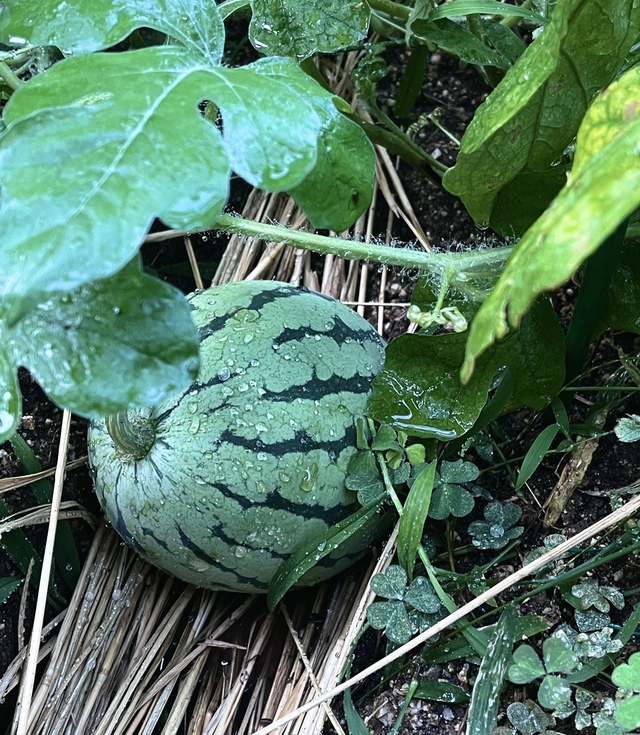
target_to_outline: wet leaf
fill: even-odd
[[[461,460],[452,461],[442,460],[439,471],[439,481],[442,483],[452,483],[463,484],[475,481],[479,477],[480,472],[477,466],[472,462]]]
[[[518,174],[526,169],[537,171],[546,169],[572,140],[593,95],[612,81],[629,49],[636,39],[640,10],[632,0],[626,0],[613,4],[600,0],[569,0],[556,5],[551,22],[518,60],[478,111],[464,134],[456,165],[445,174],[443,183],[450,192],[459,195],[476,222],[488,222],[497,193]]]
[[[439,611],[442,605],[441,601],[437,597],[429,581],[424,577],[420,576],[413,580],[408,587],[404,596],[405,602],[420,612],[427,614],[432,614]]]
[[[545,672],[544,666],[535,650],[530,645],[526,644],[518,647],[513,653],[513,663],[509,667],[507,675],[510,681],[516,684],[524,684],[529,683],[540,677],[544,676]]]
[[[273,610],[278,603],[290,588],[310,569],[321,559],[328,555],[349,538],[360,531],[376,516],[385,496],[380,496],[330,528],[324,533],[308,542],[300,548],[280,566],[271,582],[267,598],[269,609]]]
[[[14,577],[3,577],[0,581],[0,604],[4,603],[9,598],[13,592],[19,588],[22,583],[22,579]]]
[[[322,129],[318,138],[315,166],[302,182],[288,191],[316,229],[327,229],[339,232],[350,227],[369,206],[372,201],[375,164],[375,155],[373,147],[362,129],[343,115],[338,108],[345,102],[320,88],[308,75],[293,75],[289,73],[291,67],[287,60],[269,59],[261,62],[260,71],[272,78],[281,78],[299,98],[313,100],[314,110],[320,120]]]
[[[640,691],[640,653],[636,652],[631,655],[626,663],[622,663],[615,667],[611,675],[611,680],[616,686],[631,690]]]
[[[412,637],[412,627],[404,603],[400,601],[388,601],[384,602],[375,602],[370,605],[367,610],[367,618],[370,625],[377,630],[384,630],[387,637],[390,642],[401,645],[407,642]]]
[[[459,373],[467,339],[466,334],[449,333],[444,335],[404,334],[387,346],[385,366],[374,382],[374,392],[369,403],[369,413],[377,421],[389,423],[411,435],[447,441],[462,435],[472,428],[485,404],[496,374],[504,365],[510,368],[513,380],[513,393],[510,408],[520,404],[542,409],[561,387],[564,377],[564,338],[556,316],[548,301],[542,299],[522,323],[521,328],[479,361],[475,373],[466,385],[461,385]]]
[[[384,572],[373,575],[370,585],[372,590],[378,595],[386,598],[390,600],[403,600],[405,595],[408,577],[403,568],[397,565],[392,565]]]
[[[543,660],[545,669],[549,673],[553,673],[557,672],[568,673],[576,669],[579,663],[576,656],[568,645],[562,639],[555,637],[549,637],[543,643]]]
[[[3,194],[0,223],[4,235],[0,250],[3,263],[0,290],[15,297],[67,289],[115,273],[131,259],[156,216],[172,227],[188,229],[211,227],[227,200],[230,167],[252,184],[271,191],[289,190],[301,182],[316,165],[320,135],[333,130],[324,117],[333,97],[304,74],[293,61],[264,59],[241,69],[203,66],[178,47],[155,47],[121,54],[100,54],[64,60],[17,91],[6,106],[4,117],[9,126],[0,138],[0,184]],[[221,110],[224,135],[199,112],[199,102],[209,97]],[[370,154],[370,144],[364,140],[364,157]],[[27,262],[30,278],[23,277]]]
[[[628,154],[640,146],[640,109],[635,102],[640,86],[640,69],[634,68],[627,72],[592,104],[581,126],[576,145],[578,169],[542,216],[534,224],[515,247],[495,287],[477,313],[470,327],[465,362],[462,371],[463,380],[469,380],[477,359],[488,347],[507,333],[510,327],[516,327],[539,294],[562,285],[640,203],[640,163],[636,157]],[[604,120],[608,120],[612,128],[607,136],[602,132],[603,146],[596,152],[592,128],[603,132]],[[580,151],[584,144],[587,150],[583,157]]]
[[[303,0],[251,0],[253,14],[249,29],[249,35],[251,42],[257,50],[266,55],[290,56],[302,60],[317,53],[329,53],[357,43],[365,37],[369,24],[370,8],[364,0],[317,0],[310,2]]]
[[[501,616],[493,633],[486,652],[481,661],[474,688],[468,715],[467,735],[482,735],[493,732],[497,723],[497,719],[503,682],[507,672],[512,647],[515,640],[517,612],[514,606],[507,606]]]
[[[533,735],[546,731],[548,727],[554,724],[554,720],[535,703],[531,699],[524,702],[513,702],[507,708],[507,716],[514,727],[523,735]]]
[[[485,44],[470,32],[458,24],[448,19],[444,19],[433,21],[416,20],[412,25],[412,30],[416,36],[426,42],[433,44],[457,57],[462,61],[483,66],[490,66],[505,70],[509,68],[509,62],[500,54]]]
[[[446,681],[422,679],[414,693],[414,698],[442,702],[450,704],[464,704],[469,702],[469,694],[461,687]]]
[[[613,430],[620,441],[626,443],[631,443],[640,440],[640,416],[636,415],[630,415],[632,416],[620,418]]]
[[[5,43],[17,43],[16,39],[23,39],[36,46],[56,46],[66,53],[86,54],[113,46],[137,29],[143,27],[153,28],[167,34],[173,41],[183,44],[191,53],[218,64],[221,60],[224,43],[224,25],[215,4],[202,0],[111,0],[107,3],[89,0],[39,0],[35,4],[26,0],[5,0],[0,13],[0,39]]]
[[[468,532],[472,537],[472,543],[482,549],[500,549],[507,545],[509,541],[519,537],[525,529],[521,526],[512,527],[520,518],[523,510],[515,504],[503,504],[496,501],[488,504],[484,510],[485,521],[475,521],[469,525]]]
[[[624,243],[612,277],[607,306],[601,316],[604,322],[614,330],[626,331],[640,333],[640,240],[632,240]]]
[[[541,706],[545,709],[553,711],[555,716],[563,718],[567,717],[573,713],[575,709],[570,700],[572,691],[571,687],[561,678],[553,675],[546,675],[541,683],[538,692],[538,700]]]
[[[430,503],[435,474],[435,462],[432,462],[421,470],[415,479],[405,502],[403,512],[400,518],[397,547],[398,561],[409,577],[413,576],[413,569],[416,556],[422,537]]]
[[[198,338],[187,301],[178,290],[142,272],[136,258],[129,266],[111,278],[97,281],[67,293],[53,295],[28,314],[7,332],[15,363],[27,367],[54,401],[85,417],[98,418],[130,407],[155,404],[188,385],[195,379],[198,367]]]
[[[640,727],[640,696],[636,695],[618,703],[615,713],[615,718],[620,725],[627,730],[634,730]]]
[[[429,510],[429,516],[437,520],[443,520],[450,515],[457,517],[463,517],[469,514],[474,506],[474,499],[470,492],[459,486],[454,484],[445,484],[438,487],[433,491],[431,503]]]

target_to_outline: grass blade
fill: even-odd
[[[515,607],[507,606],[502,614],[486,652],[481,662],[475,684],[468,715],[467,735],[491,735],[496,727],[502,685],[511,657],[511,652],[515,638],[517,614]]]
[[[409,579],[412,579],[415,560],[421,540],[426,519],[431,499],[435,476],[436,464],[434,460],[422,470],[415,479],[404,505],[403,512],[400,519],[397,552],[399,562],[406,572]]]
[[[555,423],[544,428],[536,438],[527,452],[523,460],[518,476],[515,487],[516,492],[520,490],[537,469],[559,431],[561,427]]]
[[[57,527],[54,554],[58,571],[70,590],[74,589],[78,579],[81,566],[77,549],[70,525],[67,521],[61,521]],[[15,433],[10,440],[14,453],[22,464],[26,473],[31,474],[36,474],[42,471],[42,466],[31,448],[24,439]],[[53,487],[51,482],[43,479],[31,482],[31,488],[36,499],[41,504],[46,504],[51,502]]]

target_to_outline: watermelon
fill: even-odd
[[[346,469],[356,449],[356,420],[364,414],[372,382],[384,363],[384,344],[377,332],[355,312],[335,299],[281,282],[233,282],[188,296],[200,338],[201,368],[196,382],[180,395],[151,409],[132,411],[90,425],[89,456],[97,495],[109,521],[129,545],[148,561],[183,580],[208,588],[255,593],[266,592],[279,566],[296,550],[359,508],[355,494],[345,488]],[[300,584],[313,584],[342,570],[363,555],[386,524],[379,516],[304,575]]]

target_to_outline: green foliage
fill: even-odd
[[[429,516],[437,520],[442,520],[451,515],[455,517],[464,517],[472,511],[475,503],[473,496],[464,486],[470,486],[479,477],[479,470],[473,463],[461,460],[450,462],[444,460],[440,466],[440,470],[435,479],[432,500],[429,510]]]
[[[231,171],[269,191],[289,190],[316,226],[340,230],[349,226],[367,206],[372,194],[373,150],[361,129],[339,111],[335,97],[301,71],[294,61],[273,56],[236,69],[221,64],[225,37],[222,17],[215,4],[166,0],[103,5],[71,0],[61,13],[59,3],[44,0],[32,14],[29,3],[14,0],[4,4],[0,16],[0,40],[54,46],[73,54],[18,87],[5,107],[0,139],[2,258],[2,353],[0,357],[2,395],[0,437],[10,436],[20,411],[16,366],[28,366],[55,402],[89,418],[158,401],[191,382],[197,369],[196,338],[184,300],[176,291],[137,271],[132,262],[154,218],[178,229],[203,229],[212,226],[226,204]],[[93,53],[112,46],[143,26],[166,34],[166,44],[105,54]],[[208,100],[204,116],[200,108],[201,100]],[[215,123],[219,114],[224,132]],[[23,278],[26,262],[30,276]]]
[[[637,167],[628,152],[637,146],[640,133],[640,121],[633,105],[640,77],[640,69],[634,67],[612,84],[607,93],[598,97],[588,109],[578,131],[574,162],[569,180],[544,213],[527,231],[520,241],[495,287],[476,315],[469,333],[463,376],[469,377],[479,355],[497,339],[505,335],[510,326],[517,326],[538,294],[560,286],[638,206]],[[527,279],[517,278],[523,272],[529,274]],[[579,43],[584,47],[583,37]]]
[[[631,415],[631,416],[621,418],[617,423],[614,429],[616,436],[621,442],[630,443],[640,440],[640,416],[636,415]]]
[[[253,14],[249,30],[249,37],[255,48],[266,55],[288,56],[303,59],[318,53],[332,52],[356,43],[364,38],[368,29],[370,10],[365,0],[324,0],[320,2],[310,3],[303,0],[251,0]]]
[[[384,630],[387,638],[391,643],[400,645],[406,642],[413,636],[431,626],[439,617],[438,613],[442,605],[428,580],[423,577],[416,577],[409,585],[407,575],[403,568],[393,564],[385,572],[374,575],[371,580],[371,589],[378,595],[387,600],[371,603],[367,610],[367,618],[370,625],[377,630]]]
[[[515,526],[522,516],[522,509],[514,504],[504,504],[493,501],[486,506],[484,512],[485,521],[475,521],[469,525],[468,532],[472,537],[472,543],[480,549],[500,549],[507,545],[510,541],[521,536],[524,530],[523,526]]]
[[[640,691],[640,653],[633,653],[626,663],[622,663],[615,667],[611,675],[612,682],[619,688],[628,692],[627,696],[618,703],[615,714],[616,720],[625,729],[634,730],[640,727],[640,694],[636,694]]]

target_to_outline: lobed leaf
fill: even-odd
[[[176,47],[154,47],[124,54],[98,54],[63,61],[16,92],[6,107],[4,117],[9,126],[0,139],[0,184],[3,194],[0,210],[3,270],[0,279],[1,293],[15,296],[71,289],[88,281],[113,274],[130,261],[153,220],[158,217],[171,227],[191,229],[211,226],[227,201],[230,166],[252,184],[270,190],[283,190],[297,185],[315,165],[317,141],[323,126],[311,103],[297,95],[286,80],[306,75],[292,62],[282,61],[278,78],[260,73],[260,64],[239,69],[203,66]],[[224,126],[224,135],[199,112],[199,103],[209,97],[220,107]]]
[[[269,56],[279,55],[303,59],[318,53],[330,53],[357,43],[365,37],[368,29],[370,13],[369,4],[363,0],[316,0],[312,3],[305,0],[252,0],[252,17],[249,28],[250,41],[258,51]]]
[[[640,109],[635,102],[640,86],[640,69],[634,68],[627,72],[593,103],[584,119],[576,144],[578,169],[550,206],[528,231],[516,246],[492,292],[476,314],[469,331],[466,356],[462,371],[463,381],[470,378],[479,355],[519,323],[537,296],[561,285],[640,204],[640,160],[629,153],[640,147]],[[596,139],[590,134],[594,126],[602,132],[605,117],[615,128],[615,133],[602,134],[603,146],[596,152],[594,148]],[[620,106],[624,109],[625,123],[620,123]],[[583,143],[588,154],[581,154]]]
[[[56,46],[68,54],[86,54],[113,46],[137,29],[147,27],[166,33],[172,41],[182,44],[195,56],[204,57],[215,64],[221,61],[224,44],[224,25],[216,4],[203,0],[111,0],[107,2],[93,2],[89,0],[40,0],[36,3],[25,0],[5,0],[0,11],[0,41],[9,44],[26,42],[35,46]]]
[[[610,3],[605,0],[567,0],[556,5],[551,22],[512,67],[478,111],[464,134],[456,165],[444,175],[443,184],[450,192],[459,196],[476,222],[488,222],[497,195],[515,176],[526,169],[537,171],[546,169],[562,152],[574,137],[587,107],[594,94],[612,81],[631,45],[635,42],[640,22],[640,7],[632,0]]]
[[[368,207],[372,199],[375,167],[375,155],[373,147],[362,129],[342,114],[341,110],[346,104],[346,112],[351,110],[342,99],[322,89],[306,74],[292,75],[290,62],[286,59],[263,59],[253,65],[263,74],[286,83],[298,97],[314,101],[314,110],[320,120],[322,128],[317,143],[317,152],[315,166],[302,182],[289,189],[289,193],[305,213],[316,229],[346,230]]]
[[[631,655],[626,663],[616,666],[611,675],[611,680],[616,686],[631,690],[640,691],[640,653],[636,652]]]
[[[97,418],[129,407],[154,404],[190,384],[196,376],[198,367],[197,334],[186,299],[178,290],[142,272],[137,258],[122,271],[109,279],[99,280],[70,292],[54,294],[7,331],[7,340],[15,364],[27,367],[54,401],[85,417]]]
[[[508,670],[508,677],[510,681],[516,684],[527,684],[545,675],[545,670],[539,657],[535,650],[529,644],[525,644],[518,647],[513,653],[513,662]]]
[[[396,565],[392,565],[384,572],[375,574],[372,578],[370,584],[372,590],[378,595],[386,598],[390,600],[403,600],[406,590],[408,576],[402,567]]]

